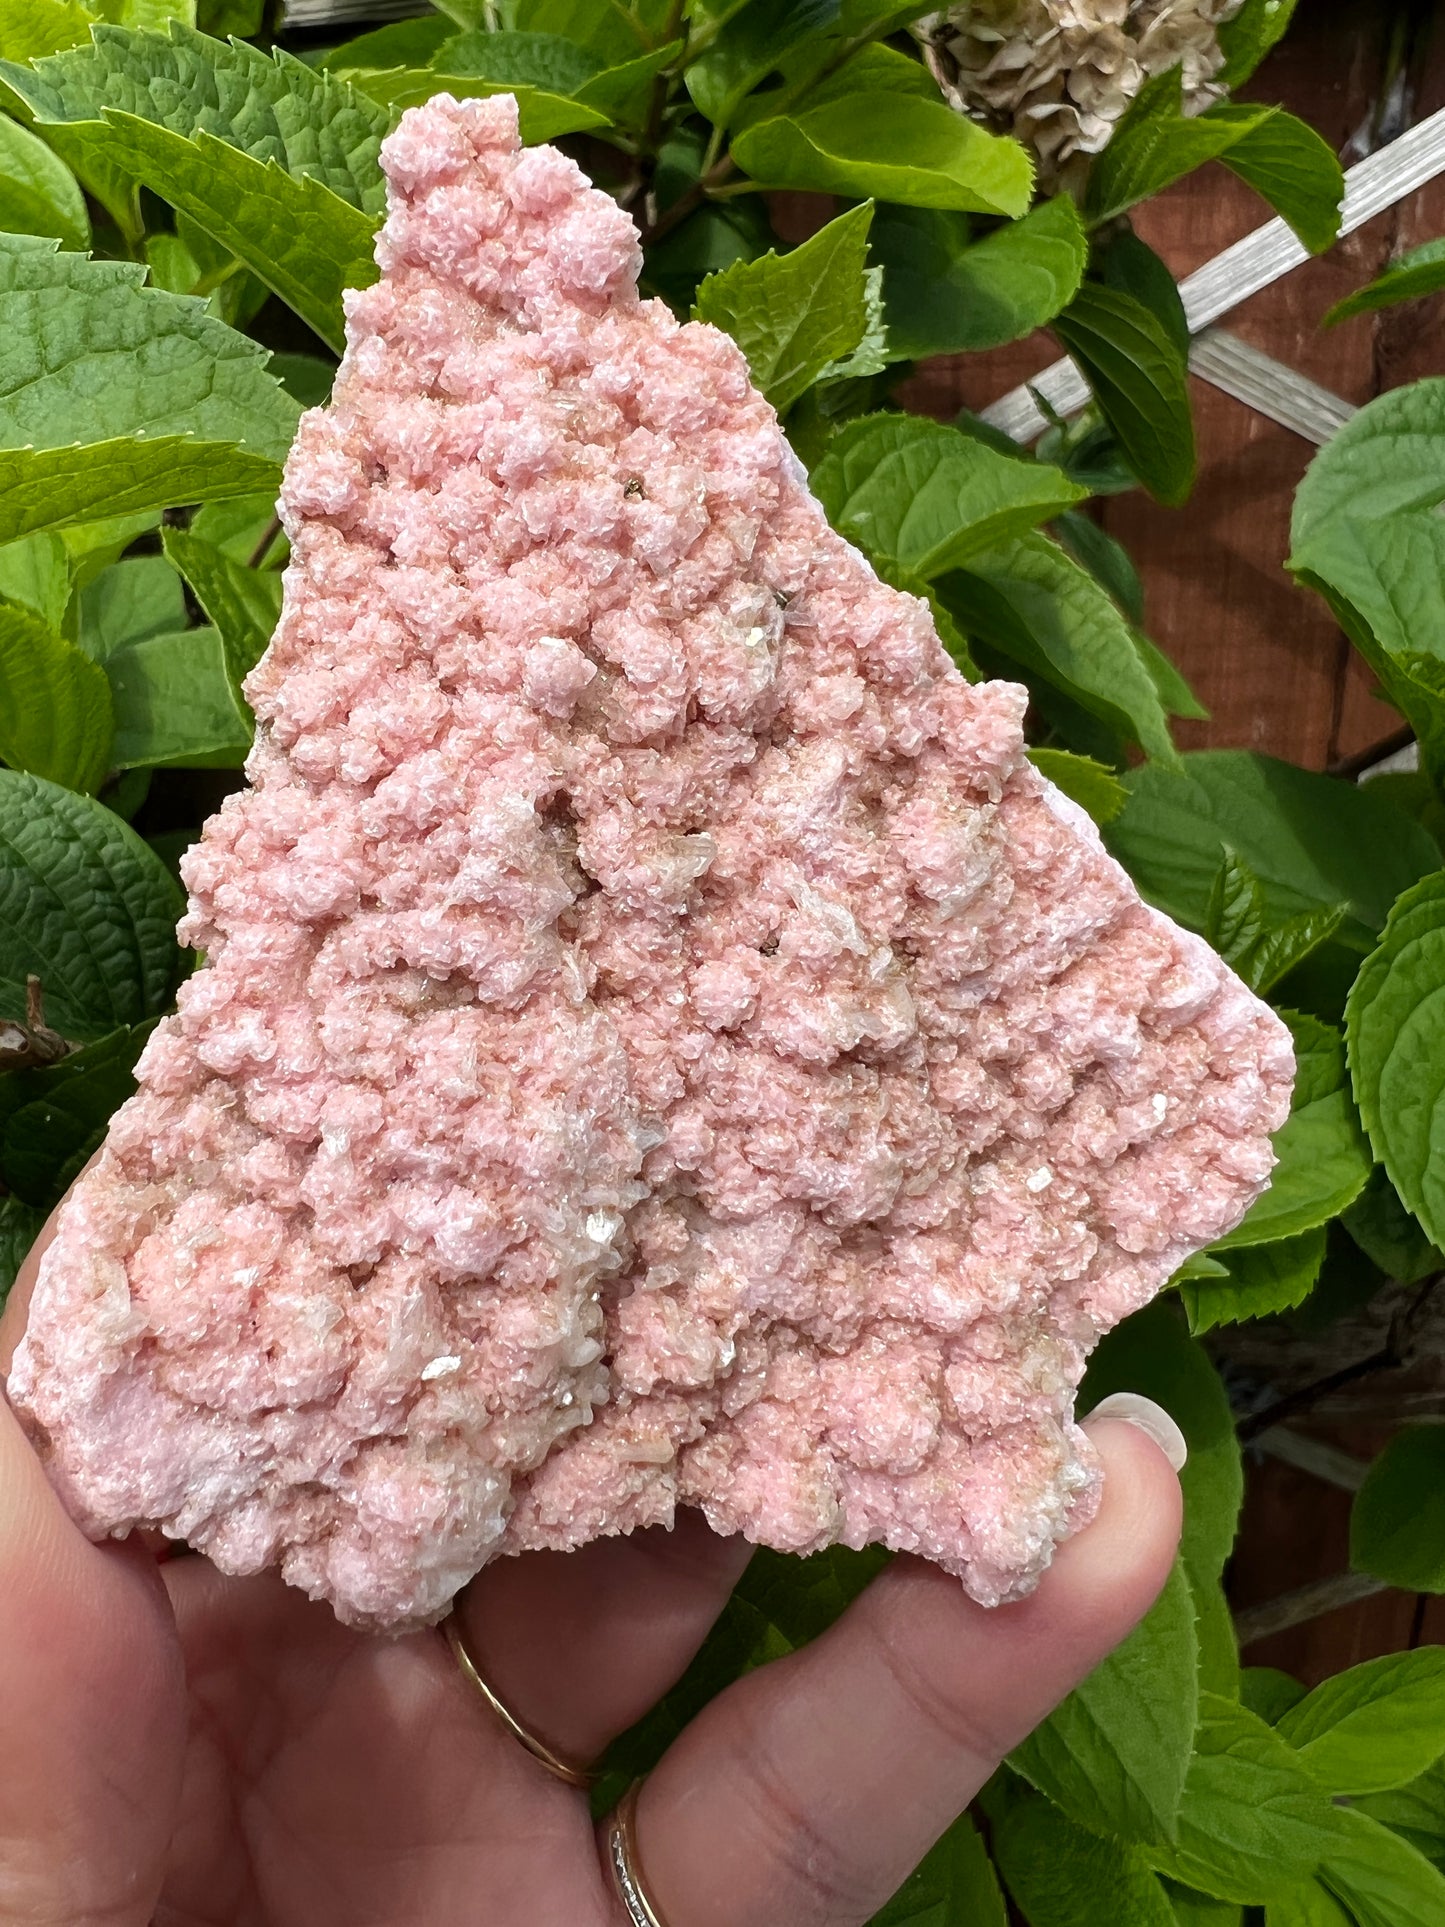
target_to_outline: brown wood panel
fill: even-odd
[[[1229,1597],[1236,1611],[1273,1599],[1296,1588],[1348,1571],[1349,1495],[1274,1459],[1260,1459],[1250,1467],[1240,1534],[1229,1576]],[[1391,1589],[1288,1630],[1253,1642],[1243,1654],[1246,1664],[1277,1666],[1310,1685],[1363,1661],[1423,1643],[1445,1641],[1445,1602]]]

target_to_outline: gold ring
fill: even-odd
[[[457,1617],[454,1611],[442,1622],[442,1629],[463,1675],[481,1697],[490,1710],[519,1744],[552,1776],[570,1787],[586,1789],[594,1782],[595,1774],[563,1759],[523,1725],[494,1691],[482,1674],[464,1639]]]
[[[648,1892],[640,1870],[636,1838],[636,1805],[642,1781],[637,1780],[628,1788],[608,1822],[605,1838],[606,1859],[615,1890],[625,1909],[632,1927],[668,1927],[663,1914]]]

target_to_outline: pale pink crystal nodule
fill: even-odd
[[[186,939],[209,956],[142,1058],[139,1089],[62,1214],[8,1388],[70,1509],[94,1536],[157,1524],[237,1573],[272,1565],[356,1625],[395,1628],[432,1619],[490,1557],[670,1521],[677,1503],[700,1505],[716,1528],[790,1550],[880,1541],[935,1559],[986,1603],[1022,1594],[1097,1502],[1095,1459],[1071,1417],[1074,1386],[1097,1335],[1154,1294],[1185,1256],[1234,1225],[1265,1182],[1292,1075],[1289,1034],[1200,941],[1144,906],[1087,821],[1024,760],[1022,689],[960,679],[919,600],[886,587],[828,525],[733,343],[638,297],[634,225],[559,152],[518,147],[513,101],[440,98],[407,114],[383,151],[392,194],[376,286],[349,298],[348,348],[331,406],[303,418],[281,500],[293,550],[280,629],[248,687],[261,725],[248,776],[188,857]]]

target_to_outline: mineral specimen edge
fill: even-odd
[[[348,297],[348,345],[330,405],[302,418],[280,503],[292,546],[280,626],[247,687],[259,724],[247,778],[187,856],[184,941],[207,953],[140,1061],[137,1090],[60,1216],[8,1389],[71,1512],[94,1537],[156,1525],[238,1574],[272,1565],[356,1626],[397,1630],[432,1620],[490,1557],[671,1522],[677,1504],[699,1505],[716,1528],[791,1551],[879,1542],[936,1560],[986,1604],[1022,1595],[1097,1503],[1097,1468],[1072,1399],[1093,1342],[1239,1219],[1266,1182],[1293,1075],[1289,1033],[1204,943],[1144,905],[1089,823],[1025,759],[1020,688],[965,683],[940,647],[926,603],[885,586],[828,524],[734,343],[639,296],[633,223],[553,148],[520,149],[513,101],[439,98],[406,113],[382,150],[390,197],[375,286]]]

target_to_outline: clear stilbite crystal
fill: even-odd
[[[718,1528],[792,1550],[881,1540],[934,1558],[987,1602],[1022,1594],[1097,1502],[1095,1459],[1072,1419],[1073,1390],[1092,1342],[1241,1216],[1266,1179],[1293,1069],[1288,1033],[1201,942],[1144,906],[1085,818],[1026,762],[1019,687],[965,684],[938,643],[925,603],[885,586],[828,525],[734,344],[637,296],[634,226],[557,151],[519,149],[513,101],[439,98],[407,114],[383,151],[392,192],[376,287],[349,297],[348,349],[331,406],[303,418],[282,504],[293,547],[280,629],[248,687],[260,723],[247,792],[229,800],[188,858],[185,939],[208,954],[142,1058],[139,1089],[61,1216],[9,1389],[73,1514],[95,1535],[156,1523],[240,1573],[273,1564],[355,1624],[392,1628],[431,1619],[491,1556],[629,1530],[698,1504]]]

